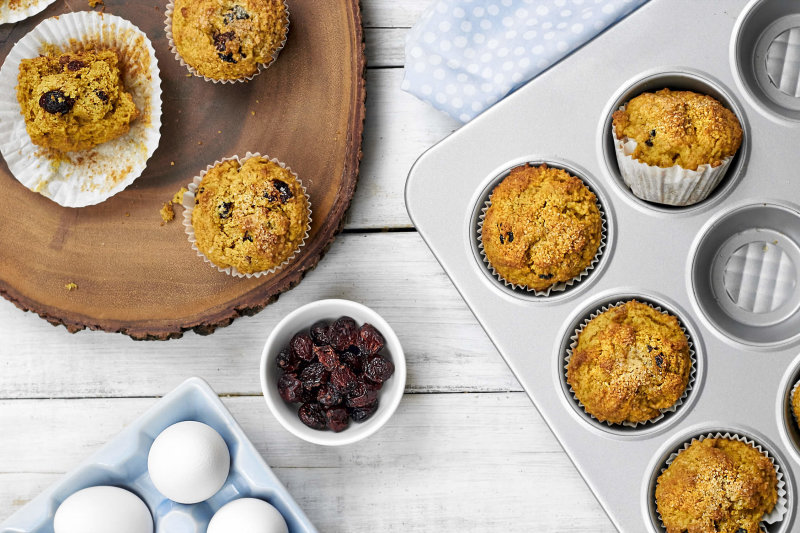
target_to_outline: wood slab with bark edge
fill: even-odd
[[[76,209],[64,208],[24,187],[11,176],[4,160],[0,166],[0,293],[18,306],[72,332],[87,328],[124,333],[135,339],[175,339],[189,329],[205,335],[241,316],[254,314],[302,280],[305,273],[315,267],[339,231],[356,186],[365,113],[365,58],[359,1],[289,0],[291,24],[288,41],[275,64],[248,83],[216,84],[189,75],[171,53],[164,33],[164,2],[106,0],[105,11],[126,18],[143,30],[153,43],[161,72],[163,96],[161,142],[143,174],[127,189],[99,205]],[[159,209],[177,190],[218,158],[258,151],[281,160],[298,173],[311,198],[313,213],[309,239],[295,260],[274,275],[242,280],[217,271],[192,250],[182,227],[182,207],[176,206],[176,220],[162,226]],[[0,59],[4,59],[13,44],[45,18],[89,6],[85,1],[58,2],[38,16],[0,28]],[[67,283],[75,283],[78,289],[68,291]]]

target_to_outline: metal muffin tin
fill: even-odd
[[[662,532],[653,500],[654,483],[668,455],[696,435],[728,431],[754,440],[772,455],[784,475],[788,511],[782,520],[766,527],[769,533],[784,533],[800,529],[795,507],[800,469],[800,432],[788,407],[788,398],[800,374],[800,95],[800,0],[651,0],[636,12],[422,155],[409,173],[405,198],[411,219],[619,530]],[[510,167],[527,162],[542,162],[569,169],[595,190],[607,216],[606,247],[597,266],[583,279],[566,290],[541,297],[510,289],[491,275],[476,248],[476,218],[493,185]],[[657,422],[632,428],[599,424],[579,408],[564,380],[563,362],[569,338],[584,319],[601,306],[633,297],[659,306],[677,316],[691,338],[697,357],[694,387],[680,408]],[[622,180],[614,157],[610,128],[610,113],[638,93],[667,87],[711,94],[736,113],[744,129],[744,141],[724,179],[709,198],[691,207],[654,205],[634,197]]]

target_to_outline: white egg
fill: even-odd
[[[151,480],[160,493],[177,503],[190,504],[202,502],[213,496],[224,484],[229,472],[230,464],[230,456],[226,443],[216,431],[207,425],[199,422],[187,421],[177,423],[167,428],[156,438],[151,447],[148,458],[148,469]]]
[[[280,512],[274,507],[263,500],[252,498],[241,498],[230,502],[218,510],[212,518],[207,529],[207,533],[288,533],[288,527]]]
[[[116,533],[153,533],[153,521],[148,507],[138,496],[126,490],[111,486],[95,486],[78,491],[64,500],[55,513],[54,533],[107,533],[112,531]]]

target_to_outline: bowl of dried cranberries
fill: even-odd
[[[288,431],[309,442],[333,446],[353,443],[374,433],[392,416],[403,396],[406,378],[405,357],[398,338],[387,322],[373,310],[361,304],[347,300],[332,299],[313,302],[298,308],[280,321],[269,335],[262,353],[260,375],[263,394],[271,412]]]

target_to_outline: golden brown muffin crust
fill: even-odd
[[[283,0],[175,0],[172,21],[172,29],[175,46],[185,62],[197,70],[201,75],[214,79],[239,79],[255,74],[259,64],[270,64],[273,54],[279,50],[288,30],[288,14]]]
[[[796,424],[800,425],[800,392],[796,391],[791,397],[791,407],[795,420]]]
[[[572,176],[563,170],[549,167],[544,164],[540,166],[523,165],[512,169],[509,175],[493,190],[482,228],[482,240],[487,260],[506,281],[538,290],[543,290],[557,283],[571,280],[591,264],[600,244],[602,232],[602,221],[595,196],[579,178]]]
[[[690,376],[691,362],[688,341],[676,317],[658,311],[646,304],[632,300],[603,312],[588,323],[579,335],[577,344],[568,363],[567,380],[587,412],[601,421],[614,423],[647,421],[659,415],[662,409],[671,407],[684,393]]]
[[[104,50],[41,56],[21,61],[18,77],[17,96],[29,135],[34,144],[64,152],[85,150],[123,135],[129,131],[130,125],[139,115],[131,95],[125,92],[118,63],[118,54],[112,50]]]
[[[719,166],[725,158],[735,154],[742,142],[742,128],[735,114],[712,97],[688,91],[674,91],[664,89],[654,93],[643,93],[629,101],[624,109],[613,112],[613,123],[618,139],[629,138],[636,141],[637,145],[632,157],[645,164],[665,168],[677,165],[685,169],[696,170],[700,165],[709,164],[714,167]]]
[[[708,438],[702,441],[696,441],[679,453],[670,465],[658,478],[656,490],[656,505],[668,533],[739,533],[743,530],[754,533],[762,531],[759,525],[764,515],[772,511],[777,501],[777,475],[771,460],[749,444],[726,438]]]
[[[269,270],[278,266],[295,252],[303,242],[311,213],[301,185],[291,172],[277,164],[262,157],[252,157],[240,164],[236,159],[222,162],[208,171],[198,186],[192,218],[192,222],[199,250],[215,264],[223,268],[232,266],[242,273],[252,273]]]

